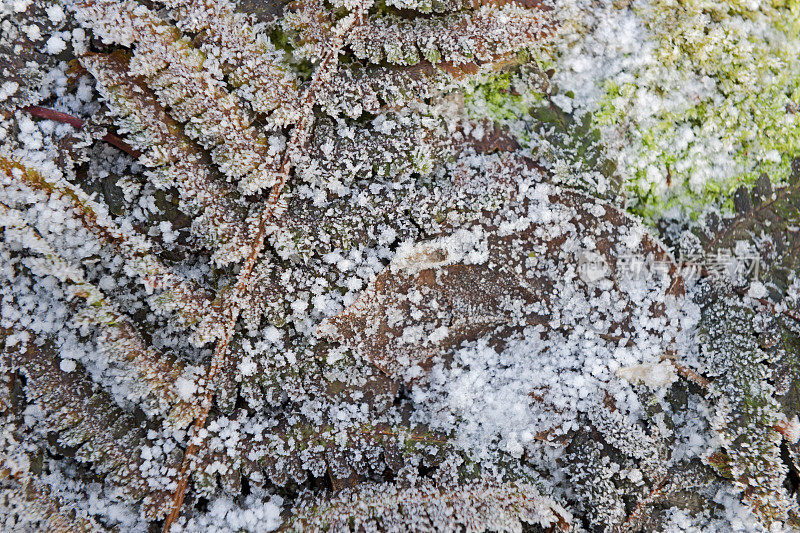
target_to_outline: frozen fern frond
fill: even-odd
[[[220,480],[223,491],[234,496],[240,492],[243,480],[260,486],[268,483],[287,488],[308,483],[315,479],[326,479],[334,490],[356,486],[362,479],[389,471],[396,472],[411,465],[436,466],[454,452],[445,436],[420,428],[382,422],[357,425],[342,431],[330,425],[316,426],[296,415],[287,416],[271,427],[260,425],[257,420],[240,413],[234,418],[220,417],[211,421],[208,426],[207,446],[199,453],[194,475],[197,488],[203,494],[212,495],[217,487],[217,475],[221,476]],[[359,457],[354,457],[347,450],[359,450]]]
[[[704,302],[700,330],[702,340],[700,362],[704,374],[712,378],[711,393],[717,397],[712,427],[719,437],[721,449],[708,456],[706,460],[722,474],[733,479],[745,502],[752,507],[764,524],[768,525],[776,521],[786,521],[790,512],[797,517],[797,503],[791,499],[784,486],[788,468],[781,458],[781,446],[785,437],[787,444],[794,444],[798,437],[788,429],[797,425],[796,414],[790,422],[783,410],[779,398],[785,391],[778,392],[774,386],[779,360],[783,354],[777,347],[780,334],[768,315],[759,315],[744,305],[738,296],[705,287],[697,295]]]
[[[35,227],[52,246],[63,251],[76,245],[75,240],[83,241],[77,247],[77,257],[84,258],[104,248],[127,259],[122,269],[125,274],[134,276],[148,291],[158,291],[159,308],[176,312],[184,322],[191,323],[210,306],[207,292],[168,267],[154,252],[152,244],[127,228],[120,228],[113,221],[106,205],[94,201],[82,190],[55,171],[48,177],[38,170],[17,162],[0,157],[0,177],[5,188],[7,207],[26,210],[21,223]],[[64,219],[57,226],[46,223],[51,219],[53,210],[64,212],[57,217]],[[72,231],[63,232],[63,226]]]
[[[215,261],[221,265],[241,260],[247,252],[248,228],[246,221],[248,210],[239,193],[224,182],[198,146],[186,136],[181,126],[171,118],[142,81],[129,74],[129,58],[121,54],[107,56],[95,54],[85,56],[81,59],[83,66],[93,74],[111,109],[117,116],[121,128],[128,132],[133,145],[145,154],[144,162],[156,168],[153,178],[163,189],[172,186],[179,190],[184,209],[190,214],[198,213],[191,227],[198,240],[213,250]]]
[[[14,365],[22,369],[27,380],[25,388],[26,399],[41,409],[38,419],[42,431],[57,435],[55,441],[61,453],[74,457],[77,461],[91,464],[93,469],[104,476],[105,483],[119,488],[126,499],[143,503],[143,510],[151,517],[164,516],[170,488],[164,476],[169,476],[170,462],[174,465],[176,457],[164,462],[145,457],[142,448],[148,444],[146,434],[133,417],[116,406],[110,396],[101,391],[96,391],[91,381],[82,376],[80,369],[67,373],[60,368],[53,356],[53,345],[48,341],[43,347],[31,346],[21,348],[13,357]]]
[[[363,21],[343,37],[348,58],[334,77],[321,102],[329,112],[356,118],[363,113],[374,113],[384,108],[397,108],[457,87],[466,80],[516,63],[528,50],[537,48],[552,35],[557,19],[552,10],[542,3],[523,4],[481,3],[465,5],[442,5],[435,15],[423,6],[387,6],[380,8],[368,2],[360,6]],[[337,15],[318,0],[292,2],[282,25],[291,34],[296,33],[297,54],[311,58],[319,57],[326,44],[336,32]]]
[[[89,325],[98,326],[98,346],[115,374],[115,380],[124,384],[128,391],[128,398],[138,400],[142,409],[151,414],[167,416],[180,426],[185,427],[190,421],[191,403],[184,402],[174,388],[178,380],[191,381],[191,377],[182,363],[158,353],[147,345],[128,317],[121,314],[98,288],[87,282],[81,270],[59,256],[35,230],[23,223],[22,213],[0,204],[0,226],[4,231],[7,246],[26,245],[40,254],[23,259],[24,267],[37,277],[53,276],[64,283],[68,294],[86,302],[86,306],[76,313],[75,321],[82,326]]]
[[[173,116],[185,126],[187,134],[211,151],[211,158],[229,178],[236,180],[244,193],[252,193],[274,185],[278,165],[277,154],[270,147],[281,141],[272,141],[253,125],[254,118],[236,93],[230,93],[225,86],[217,63],[198,49],[174,26],[162,20],[144,6],[133,1],[119,2],[101,0],[81,4],[78,10],[78,19],[85,22],[105,41],[133,47],[134,53],[130,66],[131,73],[143,77],[161,101],[170,108]]]
[[[227,0],[208,1],[198,0],[165,0],[161,2],[171,8],[182,30],[198,33],[202,51],[216,59],[230,82],[236,89],[236,93],[249,102],[256,113],[268,115],[271,122],[279,126],[296,123],[299,119],[301,107],[299,81],[297,76],[286,63],[284,53],[273,45],[263,26],[245,14],[237,11],[234,3]]]
[[[557,531],[569,531],[572,526],[572,516],[552,499],[542,496],[534,486],[526,483],[508,482],[487,478],[459,484],[436,483],[426,480],[415,483],[382,484],[370,483],[360,485],[357,489],[346,490],[329,500],[305,502],[296,508],[291,524],[294,530],[344,532],[364,530],[369,531],[397,531],[411,529],[419,531],[458,531],[474,532],[491,531],[517,533],[525,530],[525,524]]]
[[[351,49],[356,58],[375,64],[385,62],[401,65],[414,65],[424,60],[432,64],[457,67],[467,65],[477,68],[484,64],[502,61],[526,47],[533,45],[551,33],[554,20],[550,9],[540,2],[527,6],[511,2],[504,5],[492,2],[467,6],[454,6],[443,13],[426,16],[409,11],[387,9],[385,13],[371,13],[372,1],[357,6],[363,10],[364,21],[345,36],[345,45]],[[328,14],[322,1],[309,0],[297,2],[291,6],[291,13],[286,19],[288,28],[299,30],[304,53],[312,57],[318,54],[315,47],[334,29],[332,13]]]
[[[346,42],[357,58],[374,63],[386,62],[403,65],[413,65],[424,59],[434,64],[452,65],[458,68],[468,64],[479,66],[506,60],[525,47],[533,45],[549,32],[549,13],[537,5],[530,9],[514,3],[509,3],[502,7],[489,3],[468,11],[456,11],[450,14],[409,20],[394,16],[368,18],[364,25],[351,33]]]

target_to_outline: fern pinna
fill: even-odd
[[[0,260],[3,272],[0,371],[0,409],[3,419],[0,498],[7,526],[43,530],[203,531],[224,526],[234,530],[360,531],[367,530],[565,531],[590,526],[635,531],[693,491],[710,518],[728,511],[716,495],[739,495],[764,521],[789,519],[796,510],[781,485],[787,471],[779,456],[784,442],[796,462],[797,448],[791,409],[793,335],[784,327],[784,352],[768,352],[771,367],[734,365],[715,338],[698,354],[692,335],[726,312],[691,301],[679,266],[665,245],[618,204],[554,184],[556,180],[508,128],[466,108],[464,94],[510,75],[534,91],[551,90],[539,62],[566,22],[556,3],[546,1],[306,0],[255,3],[220,0],[79,0],[8,17],[9,28],[46,17],[62,34],[87,36],[64,50],[55,39],[41,75],[19,75],[20,97],[4,99],[3,121],[17,133],[0,147]],[[718,409],[720,416],[706,428],[722,443],[708,454],[686,452],[694,414]],[[0,43],[0,59],[14,66],[13,49],[31,37],[27,29]],[[768,386],[752,397],[740,391],[775,377],[786,380],[777,401]],[[763,301],[761,333],[776,328]],[[750,420],[735,419],[736,408],[766,432],[753,438]],[[755,459],[743,439],[765,452]],[[724,232],[704,242],[728,244]],[[760,467],[769,481],[754,482]],[[782,497],[768,505],[768,490]]]

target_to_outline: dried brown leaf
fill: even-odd
[[[436,355],[445,355],[463,343],[493,332],[500,335],[526,326],[539,325],[545,328],[570,329],[569,321],[560,323],[556,313],[568,306],[573,295],[566,294],[563,279],[576,278],[581,300],[587,302],[608,296],[615,303],[612,314],[589,308],[584,313],[594,324],[597,335],[610,340],[627,340],[643,316],[656,321],[664,317],[664,295],[681,296],[684,288],[676,266],[662,246],[619,209],[577,192],[542,186],[549,191],[545,199],[515,201],[506,213],[484,212],[478,221],[467,227],[444,226],[432,239],[400,251],[390,265],[370,284],[355,303],[339,315],[322,323],[320,333],[351,347],[390,375],[397,378],[416,365],[427,369]],[[644,260],[665,271],[660,296],[641,299],[620,283],[628,274],[627,256]],[[593,279],[601,274],[594,269],[606,269],[603,278]]]

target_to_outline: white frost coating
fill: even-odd
[[[180,397],[185,400],[191,400],[194,396],[197,390],[197,386],[195,382],[182,377],[181,377],[176,380],[175,387],[177,392]]]
[[[15,94],[19,88],[19,83],[12,81],[5,81],[0,87],[0,103],[6,100]]]
[[[563,93],[571,92],[574,96],[570,104],[579,114],[586,111],[595,112],[605,92],[604,85],[607,80],[617,77],[624,79],[628,72],[653,62],[653,44],[647,40],[647,32],[639,18],[632,11],[616,9],[610,2],[595,9],[586,9],[580,0],[564,2],[562,8],[571,12],[563,17],[568,21],[574,21],[594,29],[590,34],[582,36],[579,30],[572,35],[565,35],[563,40],[559,41],[563,47],[560,53],[559,66],[553,79]]]
[[[13,11],[19,13],[25,12],[28,8],[33,2],[33,0],[11,0],[9,3]]]
[[[60,53],[66,49],[66,44],[64,40],[58,35],[52,35],[46,43],[46,49],[47,53],[52,55],[56,55]]]
[[[419,419],[456,437],[456,443],[482,457],[497,458],[497,449],[516,457],[532,452],[551,453],[543,468],[560,475],[554,458],[569,432],[582,431],[601,416],[603,400],[611,397],[620,415],[600,433],[612,440],[611,431],[643,424],[642,387],[665,388],[677,378],[671,365],[660,361],[664,348],[658,335],[690,336],[696,309],[669,309],[662,323],[635,324],[629,339],[633,348],[598,339],[597,333],[608,329],[594,318],[625,314],[606,285],[610,272],[593,246],[576,239],[565,243],[564,263],[572,266],[556,290],[551,327],[564,329],[540,339],[541,329],[533,328],[501,350],[480,342],[460,348],[451,367],[437,361],[432,371],[413,365],[407,374],[421,382],[413,391]],[[266,372],[307,363],[311,355],[289,344],[289,336],[301,336],[321,317],[338,315],[392,258],[391,271],[411,274],[459,263],[485,263],[487,235],[466,229],[446,238],[424,242],[399,219],[369,227],[363,240],[343,248],[332,233],[294,236],[298,248],[314,248],[302,265],[281,261],[275,311],[287,321],[280,329],[255,320],[241,347],[242,356],[233,372],[245,399],[258,414],[242,420],[258,428],[217,431],[220,449],[234,453],[237,444],[275,423],[265,408],[262,389],[244,390]],[[68,205],[4,183],[4,197],[64,257],[85,271],[89,280],[131,314],[142,317],[156,347],[199,362],[210,359],[210,349],[193,350],[174,321],[147,307],[163,295],[159,287],[149,300],[136,282],[151,266],[144,259],[135,264],[109,253],[68,214]],[[35,270],[32,286],[23,275],[0,287],[2,324],[30,328],[7,337],[6,343],[25,342],[39,333],[57,335],[63,371],[76,372],[76,361],[126,409],[140,404],[126,384],[102,366],[104,357],[82,335],[58,332],[72,313],[62,281],[75,273],[51,268],[48,275],[41,260],[17,261],[20,248],[43,254],[45,250],[13,228],[22,219],[10,215],[0,218],[0,224],[8,227],[0,244],[0,266],[4,274],[16,272],[19,265]],[[577,96],[556,95],[553,100],[564,109],[579,112],[595,104],[609,75],[621,79],[649,53],[642,28],[630,11],[610,11],[577,54],[568,57],[572,70],[556,69],[555,82]],[[370,365],[352,362],[350,353],[338,347],[327,351],[327,378],[346,383],[356,404],[325,399],[308,383],[281,382],[272,406],[292,404],[301,420],[334,424],[343,436],[353,423],[375,422],[366,396],[371,386],[359,373]],[[270,531],[280,523],[281,500],[256,488],[248,501],[212,494],[207,512],[196,511],[175,526],[182,531]],[[296,168],[305,181],[293,191],[295,201],[325,208],[333,195],[360,215],[376,207],[371,203],[377,194],[414,194],[416,187],[392,175],[388,185],[352,183],[347,174],[330,178],[312,163]],[[108,146],[90,160],[100,181],[112,173],[122,177],[115,183],[133,209],[116,218],[101,210],[101,222],[113,220],[139,253],[150,250],[133,237],[134,231],[158,211],[150,184],[140,184],[138,170],[117,170]],[[515,175],[521,195],[537,200],[530,212],[498,224],[496,236],[513,236],[539,224],[550,239],[570,231],[548,198],[554,187]],[[704,402],[691,397],[683,427],[673,431],[668,414],[647,421],[648,429],[677,437],[672,459],[703,457],[710,443]],[[114,509],[113,497],[83,486],[52,476],[47,479],[64,494],[69,493],[95,516],[121,516],[103,520],[108,524],[119,523],[121,531],[145,531],[134,508]],[[736,494],[722,493],[717,498],[729,520],[704,524],[680,510],[673,510],[675,530],[754,531],[758,528]],[[38,161],[70,127],[21,117],[17,141],[27,156]],[[58,69],[49,76],[56,108],[89,118],[98,106],[92,83],[83,81],[65,96],[66,76]],[[652,281],[632,276],[619,282],[619,288],[642,310],[662,303]],[[87,49],[86,31],[79,28],[53,36],[44,46],[58,54],[70,41],[77,56]],[[412,323],[405,330],[408,341],[435,344],[457,331],[453,323],[423,332]],[[633,223],[617,241],[616,256],[636,252],[649,230]],[[402,134],[405,123],[386,114],[375,119],[375,130],[392,137]],[[653,481],[647,468],[623,468],[618,478],[636,485]],[[123,18],[109,23],[92,35],[116,32],[114,39],[124,43],[131,23]],[[176,244],[178,233],[169,222],[157,220],[155,233],[164,245]],[[209,268],[201,261],[180,266],[182,275],[205,282]],[[647,120],[653,101],[645,94],[631,111],[637,120]],[[182,399],[192,399],[198,385],[181,377],[174,386]],[[788,441],[797,441],[800,425],[795,417],[780,430]],[[269,156],[279,156],[286,144],[282,134],[269,137]],[[326,159],[342,157],[342,150],[330,139],[320,148]],[[170,452],[162,443],[141,449],[147,460]],[[20,86],[11,81],[0,84],[0,100],[16,95]],[[587,299],[574,291],[588,283],[599,289],[599,296]],[[424,167],[436,158],[424,143],[416,156]],[[288,446],[275,456],[279,461],[300,454],[299,448]],[[429,300],[428,295],[416,290],[406,297],[417,306]],[[477,155],[469,162],[480,173],[491,158]],[[57,6],[46,11],[51,22],[61,22],[65,15]],[[657,185],[666,176],[654,165],[647,178]],[[604,5],[587,8],[588,17],[604,18]],[[598,203],[590,207],[592,216],[604,218],[607,209]],[[358,127],[339,126],[340,135],[353,139]],[[419,224],[422,234],[432,234],[438,227],[424,220]],[[765,296],[763,284],[752,284],[750,297]],[[568,481],[578,500],[587,495],[583,487]],[[529,256],[526,269],[542,261],[541,254]],[[210,470],[222,475],[227,466],[217,461]],[[26,10],[32,2],[18,0],[11,7]],[[325,468],[302,459],[301,469]],[[584,249],[587,267],[574,268]],[[796,279],[790,292],[797,301],[800,284]],[[29,37],[40,38],[38,27],[29,26]],[[566,4],[590,5],[591,0],[567,0]],[[42,415],[31,409],[24,415],[31,420]],[[478,139],[487,134],[480,125],[473,136]],[[370,161],[350,157],[359,165],[370,166]],[[405,240],[396,255],[391,245]],[[205,2],[190,2],[201,11]],[[293,216],[294,203],[285,210]],[[658,334],[643,333],[648,326]]]
[[[65,14],[63,8],[57,4],[46,7],[46,12],[48,16],[49,20],[55,24],[62,22],[65,18]]]
[[[458,445],[482,459],[493,458],[493,450],[501,450],[518,458],[526,449],[547,443],[554,447],[565,434],[580,428],[580,414],[599,411],[606,392],[617,399],[617,407],[625,412],[624,418],[635,420],[642,409],[626,382],[615,380],[614,375],[621,363],[645,357],[645,353],[637,349],[606,346],[601,343],[554,335],[539,341],[537,332],[529,331],[524,339],[513,341],[499,354],[483,340],[457,352],[451,369],[439,364],[427,375],[425,385],[414,389],[414,400],[419,403],[421,419],[438,429],[456,428],[455,439]],[[639,365],[661,373],[644,374],[652,384],[660,386],[676,376],[656,363]]]
[[[757,299],[764,298],[767,294],[767,290],[763,283],[757,281],[753,281],[750,285],[747,295],[752,298]]]
[[[59,366],[61,370],[68,373],[73,372],[76,368],[76,364],[74,360],[70,359],[62,359]]]
[[[273,531],[279,527],[282,522],[280,514],[282,509],[283,501],[281,497],[276,495],[271,496],[262,490],[256,489],[253,493],[247,496],[243,505],[238,505],[233,499],[223,496],[219,496],[211,500],[208,505],[208,511],[194,516],[186,523],[177,522],[170,531],[185,533],[237,533],[241,532],[266,533]]]
[[[610,425],[633,424],[642,414],[643,408],[633,390],[631,381],[659,389],[672,383],[678,378],[670,363],[660,361],[668,345],[673,342],[681,346],[690,341],[684,331],[691,331],[698,318],[695,307],[688,302],[677,303],[663,296],[669,281],[658,262],[644,261],[635,275],[609,279],[610,269],[599,253],[590,250],[597,245],[590,239],[569,239],[561,245],[566,257],[584,257],[584,261],[570,267],[572,273],[552,280],[552,292],[558,296],[549,325],[529,327],[521,337],[511,337],[501,352],[490,346],[486,338],[457,350],[451,363],[438,362],[411,393],[418,407],[418,420],[444,432],[455,428],[455,439],[459,446],[483,460],[491,460],[499,450],[517,457],[534,450],[556,446],[572,431],[583,427],[585,417],[602,421],[609,417],[605,403],[612,397],[616,410]],[[625,336],[636,341],[629,346],[597,337],[607,325],[595,315],[620,316],[618,290],[636,306],[631,312],[630,330]],[[411,254],[398,254],[401,265],[423,265],[427,268],[436,261],[425,261],[434,249],[439,264],[448,264],[448,248],[434,240],[435,246],[419,246],[413,249],[421,259],[416,263],[407,259]],[[621,238],[621,253],[639,245],[644,234],[638,226]],[[666,318],[656,318],[643,311],[659,300],[665,305]],[[578,289],[582,284],[579,279],[593,288],[586,295]],[[414,326],[405,329],[410,336]]]

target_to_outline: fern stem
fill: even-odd
[[[291,170],[293,153],[305,144],[309,130],[313,122],[313,108],[316,102],[316,95],[322,84],[329,82],[337,64],[337,57],[343,43],[344,33],[351,29],[356,21],[363,18],[359,16],[348,21],[317,69],[313,79],[304,96],[301,117],[293,131],[282,160],[276,183],[272,187],[265,209],[261,217],[252,249],[241,269],[234,289],[237,296],[233,301],[235,306],[230,315],[222,336],[218,342],[207,372],[205,383],[207,389],[203,399],[200,413],[195,422],[190,443],[184,455],[171,511],[164,523],[163,533],[168,533],[173,523],[179,517],[190,475],[190,465],[200,445],[194,439],[205,426],[210,410],[215,391],[212,385],[227,353],[228,345],[232,336],[242,308],[242,296],[246,295],[253,269],[265,243],[267,235],[275,228],[269,224],[272,220],[280,218],[286,206],[282,199],[282,194],[288,175]]]
[[[53,121],[68,124],[79,130],[84,126],[85,121],[77,117],[47,108],[36,106],[29,106],[21,109],[34,117]],[[139,158],[142,154],[119,137],[111,133],[107,133],[100,139],[111,145],[127,153],[135,158]]]

